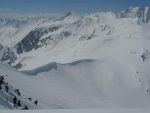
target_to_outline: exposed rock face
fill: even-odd
[[[43,46],[52,45],[52,46],[60,40],[62,40],[65,36],[65,38],[71,35],[71,33],[67,31],[63,31],[59,34],[55,33],[54,34],[52,33],[56,31],[61,27],[59,26],[51,26],[47,28],[45,27],[41,28],[37,28],[34,30],[33,30],[28,34],[27,34],[25,38],[15,46],[16,49],[18,54],[20,54],[24,52],[28,52],[32,50],[33,49],[38,49],[38,48]]]
[[[60,27],[53,26],[55,27],[43,28],[37,28],[34,30],[30,31],[30,33],[26,35],[26,36],[22,41],[18,43],[15,47],[17,49],[17,53],[20,54],[24,52],[27,52],[33,50],[31,49],[36,49],[40,47],[42,45],[38,45],[39,41],[40,43],[40,38],[44,35],[50,33],[48,32],[52,32],[58,29]]]
[[[3,75],[0,75],[0,102],[1,102],[6,106],[8,107],[6,108],[13,109],[23,110],[26,109],[33,109],[38,108],[38,100],[34,100],[34,102],[31,100],[27,100],[27,97],[24,96],[22,92],[20,92],[20,90],[15,88],[9,83],[7,82],[5,78],[9,77],[8,76],[7,74]]]

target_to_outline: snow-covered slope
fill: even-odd
[[[39,100],[39,107],[42,108],[149,108],[150,100],[150,72],[148,67],[150,67],[150,36],[149,29],[150,31],[148,7],[143,7],[144,9],[138,7],[134,8],[128,8],[131,10],[122,12],[119,17],[114,13],[110,12],[104,13],[95,13],[83,15],[80,16],[72,13],[70,13],[58,19],[40,19],[34,23],[23,25],[19,30],[23,27],[23,32],[18,31],[19,35],[14,35],[13,52],[16,52],[16,58],[12,64],[17,70],[16,71],[7,65],[0,63],[0,73],[8,74],[7,80],[12,86],[17,87],[28,97],[30,96]],[[7,43],[5,39],[4,46]]]
[[[17,110],[11,111],[13,110],[4,110],[0,112],[3,113],[21,113],[19,112],[28,113],[36,113],[34,112],[39,113],[149,113],[149,110],[148,109],[144,110],[146,109],[61,109],[57,110],[56,109],[52,110],[35,110],[21,111]]]
[[[86,59],[98,59],[103,60],[103,58],[111,59],[115,58],[115,59],[119,57],[124,59],[124,56],[116,56],[119,50],[122,54],[126,54],[127,61],[130,55],[130,51],[138,49],[141,53],[143,49],[150,49],[146,47],[145,43],[148,43],[149,37],[148,31],[146,31],[144,25],[139,25],[136,18],[132,19],[133,18],[118,18],[112,13],[97,13],[95,14],[91,14],[80,17],[75,15],[69,15],[64,18],[60,20],[60,19],[54,22],[47,23],[47,24],[41,27],[31,31],[24,39],[15,46],[18,54],[18,58],[14,64],[20,63],[24,66],[19,70],[28,70],[36,68],[47,64],[51,62],[65,63],[72,62],[77,60]],[[136,42],[141,44],[132,44]],[[142,36],[146,34],[148,36]],[[139,57],[140,60],[140,54]],[[148,24],[147,27],[148,29]]]
[[[3,63],[0,63],[0,80],[3,76],[4,78],[3,82],[0,81],[0,109],[25,109],[25,105],[26,107],[26,109],[35,109],[40,108],[40,106],[35,104],[34,99],[30,96],[29,95],[25,96],[26,93],[22,93],[22,89],[24,91],[24,88],[25,88],[26,90],[25,84],[22,84],[23,80],[25,81],[26,75],[20,74],[22,73],[17,72],[11,67],[10,66]],[[24,86],[25,87],[23,88],[22,86]],[[34,97],[33,94],[32,96]],[[29,92],[28,90],[27,92]]]
[[[34,100],[38,99],[40,108],[149,108],[150,101],[149,94],[147,91],[149,80],[143,77],[141,70],[137,74],[137,70],[130,66],[121,64],[121,62],[100,60],[92,60],[88,59],[86,60],[82,60],[68,64],[64,64],[52,63],[48,65],[43,68],[42,67],[35,70],[29,71],[24,72],[25,74],[18,72],[14,71],[13,69],[6,65],[0,63],[0,73],[4,73],[8,75],[8,77],[6,77],[6,81],[11,84],[16,88],[19,88],[20,90],[25,96],[30,97]],[[26,74],[30,74],[30,76],[26,75]]]

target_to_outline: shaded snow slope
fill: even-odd
[[[39,106],[42,108],[100,108],[149,108],[150,100],[149,96],[149,92],[146,91],[149,89],[149,82],[148,75],[142,75],[143,73],[139,71],[138,73],[134,67],[112,60],[101,60],[103,61],[95,60],[82,60],[67,64],[58,64],[56,63],[47,65],[43,69],[41,68],[27,72],[25,72],[32,75],[26,75],[20,72],[15,71],[8,66],[0,63],[0,73],[4,73],[8,75],[7,81],[15,87],[19,88],[23,94],[39,100]],[[31,72],[36,72],[36,76]]]
[[[20,92],[20,90],[19,88],[22,88],[21,91],[22,89],[23,91],[23,87],[18,87],[23,85],[18,81],[22,80],[17,78],[19,78],[19,73],[16,72],[10,67],[9,66],[2,63],[0,63],[0,78],[3,77],[4,77],[3,83],[1,84],[0,85],[0,109],[24,109],[26,105],[27,107],[27,109],[36,109],[41,107],[39,105],[35,105],[34,102],[36,100],[31,100],[29,99],[33,97],[27,97],[23,94],[25,93]],[[12,77],[18,80],[17,81],[13,81]],[[13,83],[17,84],[18,85],[14,85]],[[16,97],[16,100],[13,100],[15,99]],[[15,102],[16,101],[16,104]]]
[[[25,75],[21,74],[21,73],[16,71],[11,67],[10,66],[3,63],[0,63],[0,73],[2,77],[3,75],[4,79],[4,84],[2,84],[2,89],[0,89],[0,106],[3,106],[1,107],[0,108],[3,109],[21,109],[25,107],[26,105],[28,108],[29,109],[36,109],[41,107],[39,105],[35,105],[34,102],[34,101],[38,99],[32,98],[33,97],[35,96],[33,95],[29,95],[30,90],[27,91],[26,88],[26,86],[24,82],[25,81],[30,79]],[[17,99],[17,101],[16,106],[18,107],[14,107],[14,97],[18,98]],[[17,104],[19,100],[21,104],[19,107]],[[8,91],[6,91],[6,86],[8,86]],[[28,99],[30,98],[33,100]],[[19,91],[20,93],[17,92]],[[27,82],[29,82],[28,80]]]

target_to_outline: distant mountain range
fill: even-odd
[[[25,96],[16,98],[21,100],[23,106],[27,105],[30,109],[43,108],[149,108],[150,102],[150,70],[149,72],[150,63],[150,7],[130,7],[118,13],[110,12],[102,12],[79,15],[69,12],[65,15],[49,16],[51,15],[39,15],[16,16],[18,17],[0,15],[0,74],[7,74],[6,81],[15,88],[11,88],[11,93],[16,94],[12,92],[18,87]],[[0,100],[0,108],[10,108],[14,109],[12,101],[6,101],[9,95],[3,88],[0,91],[0,97],[3,101]],[[38,106],[34,105],[33,101],[29,101],[29,105],[25,98],[30,97],[34,100],[39,100]]]
[[[142,6],[144,7],[130,7],[122,11],[119,15],[119,17],[124,18],[135,18],[136,17],[141,21],[145,23],[148,23],[150,19],[150,8],[148,7]]]

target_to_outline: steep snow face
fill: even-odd
[[[139,18],[139,20],[145,23],[148,23],[150,19],[150,8],[148,7],[142,6],[144,7],[131,7],[126,9],[119,14],[120,17],[123,18],[135,18],[135,17]]]

